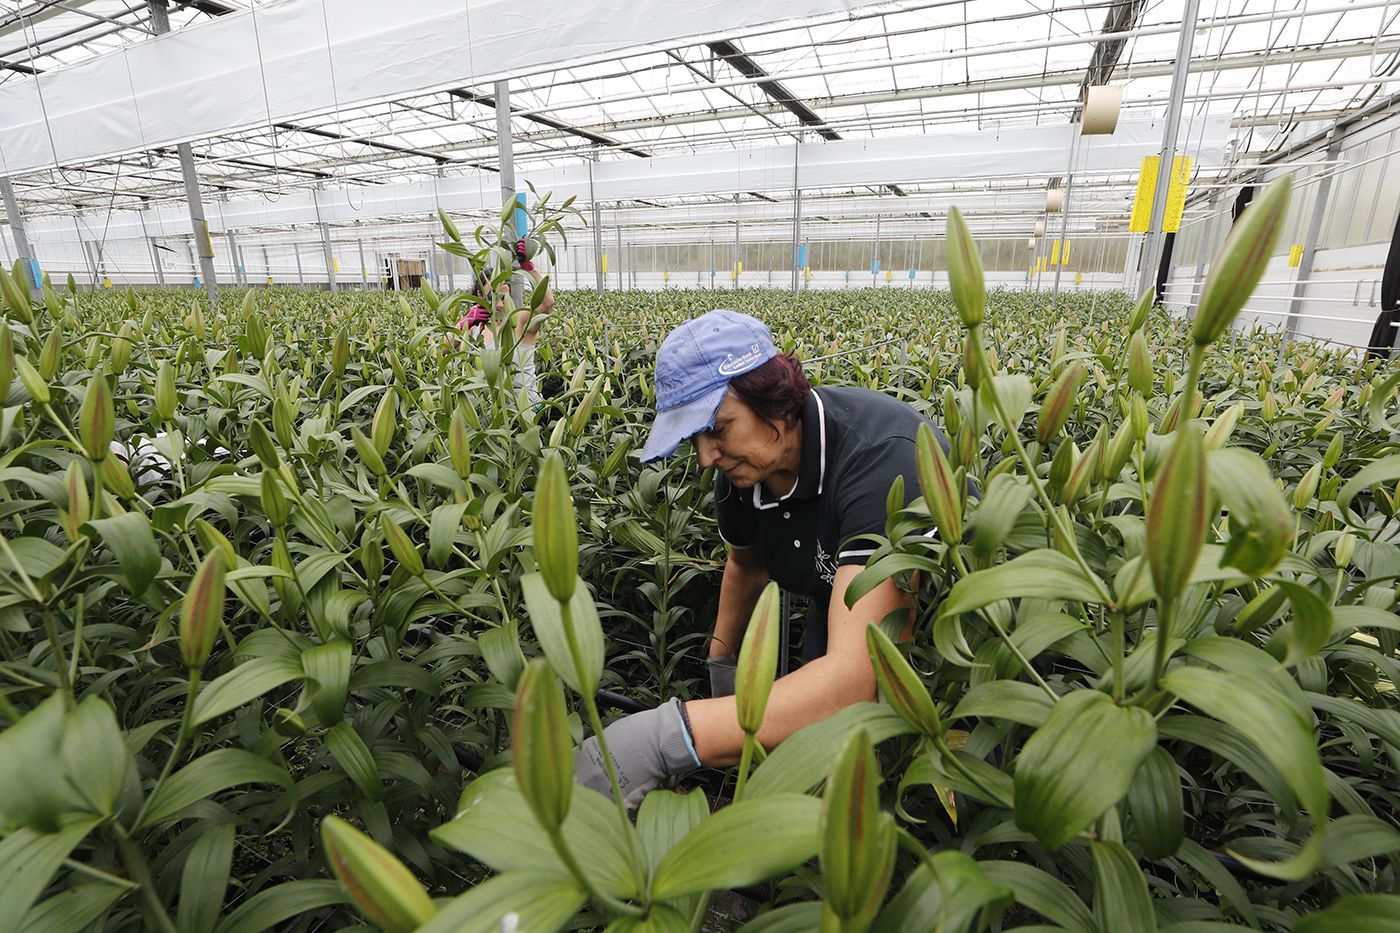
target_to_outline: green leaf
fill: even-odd
[[[1243,886],[1221,863],[1214,854],[1187,837],[1177,851],[1176,857],[1200,874],[1214,889],[1251,927],[1259,928],[1260,922],[1256,910]]]
[[[241,749],[225,748],[207,753],[168,777],[150,796],[145,814],[135,829],[142,829],[176,817],[189,806],[231,787],[248,783],[263,783],[278,784],[292,794],[295,784],[286,770],[270,761]]]
[[[1092,914],[1081,899],[1061,880],[1034,866],[1020,862],[992,860],[978,862],[979,867],[989,880],[1005,885],[1014,892],[1016,901],[1072,933],[1098,933]]]
[[[676,845],[709,816],[709,806],[704,793],[698,791],[682,794],[666,790],[655,790],[645,796],[637,813],[636,826],[647,857],[649,874],[654,874],[663,859]],[[698,905],[698,897],[693,895],[676,901],[673,906],[688,917]]]
[[[966,613],[1004,599],[1030,596],[1042,599],[1098,603],[1102,582],[1097,577],[1087,578],[1071,558],[1051,549],[1040,549],[1020,556],[1008,562],[989,569],[975,572],[959,580],[939,607],[938,618]]]
[[[1220,497],[1229,514],[1230,537],[1221,563],[1239,569],[1251,576],[1259,576],[1275,568],[1287,551],[1292,535],[1292,514],[1267,465],[1257,454],[1237,448],[1224,448],[1209,453],[1207,475],[1211,487]]]
[[[1400,928],[1400,896],[1385,894],[1343,896],[1331,904],[1325,910],[1300,917],[1293,927],[1293,933],[1357,933],[1362,930],[1371,933],[1393,933]]]
[[[909,553],[899,552],[882,557],[866,566],[848,585],[843,596],[847,607],[853,607],[858,601],[885,581],[901,573],[912,571],[935,572],[938,568],[937,562],[925,556]]]
[[[342,720],[329,730],[325,738],[326,745],[338,764],[360,791],[371,801],[383,800],[384,790],[378,768],[368,747],[350,722]]]
[[[1004,473],[993,477],[969,520],[973,554],[980,563],[987,564],[995,557],[996,552],[1014,528],[1018,516],[1022,513],[1034,494],[1033,488],[1027,482]]]
[[[457,493],[465,496],[468,492],[466,485],[456,472],[446,465],[437,463],[420,463],[408,469],[407,473],[453,493]]]
[[[1331,607],[1322,598],[1302,584],[1286,580],[1279,580],[1275,583],[1287,596],[1293,607],[1292,621],[1288,628],[1288,650],[1282,666],[1291,667],[1316,654],[1332,638],[1334,623]]]
[[[507,872],[492,878],[442,905],[434,917],[418,929],[417,933],[496,933],[509,927],[504,921],[508,914],[514,916],[514,930],[548,933],[562,929],[587,901],[587,896],[570,876],[521,870]]]
[[[8,540],[9,554],[0,549],[0,570],[13,574],[18,570],[31,579],[37,580],[46,576],[61,565],[65,559],[67,552],[43,538],[31,535]],[[9,559],[12,553],[15,560]]]
[[[1367,405],[1367,412],[1372,430],[1380,433],[1393,434],[1396,430],[1385,413],[1386,406],[1400,385],[1400,370],[1398,370],[1374,387],[1371,397]]]
[[[95,531],[116,557],[124,575],[128,591],[137,598],[143,594],[161,567],[161,558],[150,523],[144,514],[132,511],[112,517],[88,522],[87,526]]]
[[[498,627],[481,632],[477,640],[482,656],[490,673],[506,687],[513,691],[526,662],[518,637],[518,621],[511,617]]]
[[[1400,714],[1390,709],[1377,709],[1344,697],[1327,696],[1305,691],[1305,697],[1313,708],[1354,723],[1381,738],[1390,745],[1400,748]]]
[[[196,726],[230,712],[275,688],[302,676],[302,666],[298,661],[279,657],[266,657],[249,660],[204,686],[196,698],[192,712],[192,725]]]
[[[872,929],[873,933],[901,933],[912,930],[943,931],[983,930],[992,925],[1012,902],[1014,893],[1008,885],[995,881],[983,872],[980,864],[962,852],[951,850],[937,853],[911,873],[899,893],[878,917]]]
[[[1353,498],[1361,491],[1374,485],[1392,482],[1400,478],[1400,453],[1392,455],[1370,462],[1343,486],[1336,499],[1336,505],[1343,515],[1346,515]]]
[[[1095,886],[1094,912],[1101,930],[1128,933],[1155,933],[1157,926],[1147,882],[1135,858],[1121,843],[1109,840],[1097,840],[1092,843]]]
[[[1156,728],[1151,714],[1138,707],[1119,707],[1109,696],[1094,690],[1082,689],[1062,697],[1045,722],[1025,744],[1015,764],[1015,825],[1032,833],[1050,850],[1064,844],[1125,795],[1141,763],[1156,744]]]
[[[535,634],[551,665],[570,688],[580,694],[593,694],[601,676],[604,662],[604,645],[601,625],[593,599],[587,588],[581,584],[575,587],[569,605],[574,631],[581,657],[582,671],[577,668],[571,650],[560,603],[551,595],[540,573],[531,573],[520,577],[520,583]]]
[[[825,719],[803,728],[783,741],[753,773],[746,788],[745,800],[754,800],[779,794],[806,793],[825,780],[833,763],[833,749],[840,748],[848,734],[857,727],[868,731],[873,744],[878,744],[893,736],[911,734],[914,730],[887,705],[874,703],[858,703],[847,707]]]
[[[1400,831],[1387,822],[1369,815],[1355,814],[1341,817],[1329,823],[1323,840],[1320,863],[1322,868],[1333,868],[1352,862],[1388,855],[1400,851]]]
[[[1285,779],[1305,808],[1317,819],[1323,819],[1327,811],[1328,794],[1312,729],[1304,715],[1291,705],[1275,701],[1277,692],[1264,676],[1249,670],[1236,670],[1227,674],[1194,666],[1184,666],[1170,670],[1162,682],[1165,688],[1215,718],[1229,724],[1247,736]]]
[[[341,721],[348,695],[353,656],[351,643],[347,640],[337,639],[305,650],[302,654],[301,665],[307,681],[316,685],[311,700],[312,709],[321,725],[330,726]]]
[[[99,822],[98,818],[85,816],[70,821],[55,833],[42,833],[26,828],[17,829],[0,841],[0,918],[22,918],[38,898],[66,857]]]
[[[61,747],[63,769],[72,785],[96,813],[105,816],[113,813],[129,772],[135,767],[132,755],[126,748],[120,728],[112,709],[106,700],[95,693],[91,693],[64,717]]]
[[[788,905],[766,912],[743,926],[744,933],[809,933],[820,928],[823,914],[823,905],[819,902],[803,902]]]
[[[348,903],[348,897],[337,880],[312,879],[286,882],[261,891],[252,896],[224,919],[216,929],[216,933],[260,933],[277,928],[282,921],[328,906]]]
[[[525,871],[550,873],[561,878],[569,872],[521,795],[511,768],[499,768],[483,775],[465,787],[454,819],[429,833],[435,843],[465,853],[499,872]],[[615,806],[600,794],[579,789],[573,796],[562,830],[567,844],[575,853],[587,853],[579,859],[584,873],[595,888],[615,897],[630,898],[640,896],[629,856],[631,842],[624,836]],[[630,825],[625,832],[635,834]]]
[[[732,888],[756,883],[791,869],[811,858],[817,851],[820,802],[814,798],[796,794],[778,794],[759,800],[749,798],[720,810],[697,826],[660,861],[652,882],[652,896],[664,900],[718,888]]]
[[[446,566],[457,533],[461,528],[462,517],[468,507],[468,503],[450,503],[439,506],[432,512],[429,525],[429,559],[434,566],[440,569]]]
[[[1304,880],[1313,874],[1320,864],[1324,833],[1319,830],[1290,857],[1277,861],[1269,861],[1252,858],[1230,848],[1225,849],[1229,854],[1247,868],[1261,875],[1285,881],[1296,882]]]
[[[191,847],[181,874],[180,893],[177,917],[177,928],[184,933],[205,933],[212,931],[220,916],[225,894],[229,881],[235,842],[235,825],[226,824],[200,834]]]
[[[55,692],[11,726],[0,733],[0,787],[5,789],[0,795],[0,822],[33,827],[46,831],[58,831],[61,812],[70,801],[61,780],[35,780],[36,776],[52,772],[54,761],[59,760],[64,714],[62,696]],[[18,911],[4,916],[18,916],[24,911]]]
[[[129,890],[123,886],[98,882],[81,884],[64,890],[36,905],[23,917],[17,928],[28,933],[70,933],[88,928],[105,915],[112,905]]]
[[[1043,725],[1054,705],[1048,696],[1038,687],[1023,682],[1006,680],[994,680],[973,686],[969,689],[953,712],[951,718],[958,719],[973,717],[999,718],[1034,727]]]
[[[1165,748],[1155,747],[1145,758],[1128,790],[1127,799],[1138,841],[1149,858],[1159,859],[1174,855],[1180,846],[1184,831],[1183,791],[1177,762]]]

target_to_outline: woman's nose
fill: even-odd
[[[697,435],[694,441],[700,466],[707,469],[713,466],[720,459],[717,444],[704,433]]]

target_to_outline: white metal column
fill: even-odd
[[[33,257],[24,222],[12,184],[8,177],[0,177],[0,193],[3,197],[12,235],[15,242],[17,257],[24,269],[24,274],[20,279],[27,296],[32,288],[38,288],[41,283],[30,281],[33,277],[31,261]]]

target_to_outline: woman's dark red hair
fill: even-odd
[[[811,391],[811,385],[803,370],[801,362],[793,354],[783,354],[774,357],[758,367],[731,380],[730,387],[737,397],[760,417],[773,424],[781,422],[790,427],[800,422],[806,401]]]

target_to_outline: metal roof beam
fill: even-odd
[[[596,144],[607,146],[638,157],[649,158],[652,154],[644,150],[630,146],[617,140],[542,114],[519,114],[519,118],[531,121],[569,135],[577,136]],[[467,89],[455,89],[448,91],[449,96],[489,108],[495,108],[495,99],[490,95],[479,94]],[[512,117],[517,116],[512,107]]]

